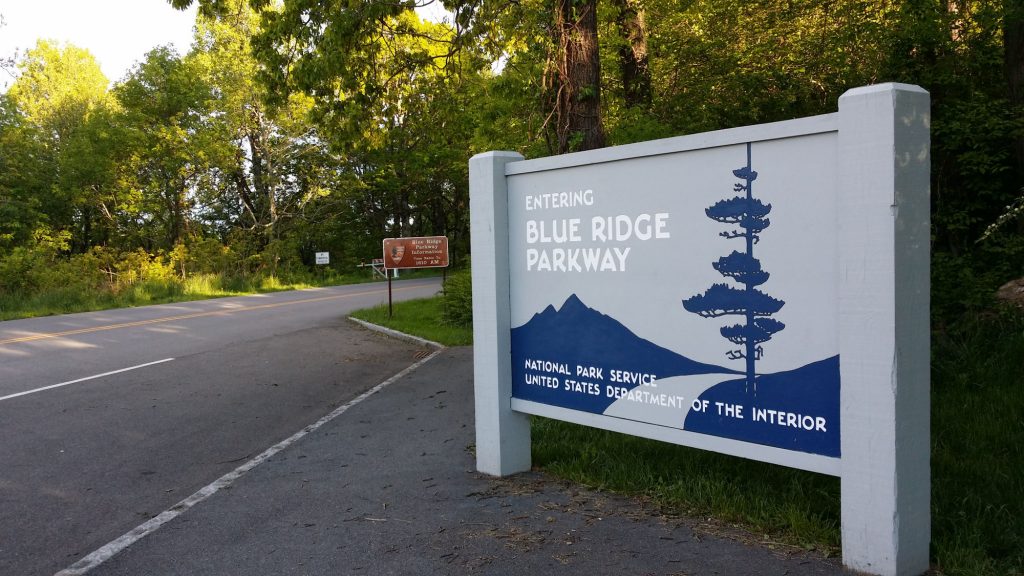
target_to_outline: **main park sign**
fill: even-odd
[[[843,560],[848,567],[875,574],[914,574],[927,570],[930,533],[929,398],[929,96],[917,86],[885,84],[850,90],[839,99],[839,113],[531,160],[509,152],[482,153],[470,161],[472,227],[477,463],[479,471],[502,476],[531,468],[528,415],[538,415],[841,477]]]

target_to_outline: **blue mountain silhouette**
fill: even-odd
[[[637,387],[637,383],[612,382],[612,371],[652,374],[659,378],[706,373],[740,374],[740,372],[715,365],[698,362],[639,337],[615,319],[589,307],[573,294],[557,310],[550,305],[535,315],[525,324],[512,330],[511,339],[513,386],[513,397],[595,413],[602,413],[617,399],[608,393],[608,386],[630,389]],[[577,366],[600,369],[602,377],[577,375]],[[577,388],[570,383],[567,389],[567,380],[594,384]],[[540,370],[535,362],[560,364]],[[560,368],[569,371],[567,376]]]

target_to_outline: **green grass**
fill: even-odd
[[[387,305],[356,311],[351,315],[362,320],[427,339],[448,346],[468,345],[472,343],[472,328],[449,324],[442,321],[443,300],[439,297],[431,298],[394,302],[392,318],[388,319],[388,309]]]
[[[337,273],[312,275],[300,280],[284,280],[275,276],[226,276],[215,274],[193,275],[183,280],[177,278],[141,281],[116,291],[91,289],[75,286],[56,287],[27,294],[0,292],[0,321],[43,316],[190,301],[327,286],[371,282],[375,280],[368,272],[342,275]],[[401,279],[436,276],[436,272],[428,273],[404,273]]]
[[[968,322],[934,337],[932,383],[933,557],[948,574],[987,575],[1024,574],[1024,313],[1007,311]]]
[[[722,522],[739,524],[771,539],[811,548],[819,548],[832,556],[838,553],[839,482],[836,478],[765,464],[542,418],[533,418],[533,458],[536,465],[556,475],[593,488],[649,497],[667,512],[703,517],[712,516]]]
[[[966,321],[933,336],[932,417],[932,559],[942,573],[954,576],[1003,576],[1024,574],[1024,312],[1006,311]],[[760,538],[818,550],[832,556],[839,553],[840,535],[839,479],[541,418],[533,418],[533,463],[552,474],[590,487],[648,498],[667,512],[717,518],[720,522],[742,525]],[[391,322],[386,321],[386,308],[356,313],[357,317],[451,345],[471,343],[471,330],[441,325],[442,298],[400,303]],[[450,339],[438,333],[443,329],[462,333]]]
[[[256,279],[226,279],[213,275],[200,275],[183,280],[147,280],[125,287],[118,291],[102,290],[85,290],[77,286],[51,289],[30,294],[0,294],[0,320],[4,320],[159,304],[306,288],[313,286],[304,282],[285,283],[272,276]]]

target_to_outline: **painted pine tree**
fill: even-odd
[[[760,261],[754,257],[754,248],[760,239],[760,234],[771,224],[767,217],[772,207],[753,197],[753,183],[758,173],[752,170],[751,157],[751,144],[747,143],[747,166],[732,171],[741,182],[734,185],[734,192],[745,192],[745,196],[738,196],[718,202],[704,210],[710,219],[739,227],[719,234],[728,239],[742,239],[745,244],[745,252],[735,251],[711,264],[719,273],[735,282],[739,287],[725,283],[715,283],[703,293],[683,300],[683,306],[687,311],[709,318],[731,315],[743,317],[743,322],[723,327],[719,330],[723,337],[741,347],[727,352],[729,359],[745,359],[746,390],[756,392],[756,379],[755,364],[763,355],[762,343],[766,342],[785,327],[783,323],[770,317],[783,307],[784,301],[771,297],[756,288],[768,280],[770,274],[762,269]]]

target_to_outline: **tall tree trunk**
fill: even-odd
[[[946,7],[949,18],[949,29],[950,39],[955,43],[962,41],[964,24],[964,20],[962,15],[963,11],[960,6],[960,0],[947,0]]]
[[[265,153],[262,141],[258,133],[258,128],[255,128],[247,134],[250,151],[250,156],[252,181],[254,193],[260,209],[259,220],[261,225],[265,226],[268,208],[266,203],[267,199],[268,179],[265,168]]]
[[[264,160],[266,172],[266,196],[268,204],[269,214],[269,220],[267,234],[271,240],[277,240],[277,233],[279,217],[279,213],[276,196],[276,183],[273,179],[275,175],[275,167],[273,163],[274,159],[270,152],[269,147],[265,147],[266,155]]]
[[[184,236],[184,204],[185,184],[167,174],[165,170],[161,170],[162,177],[163,197],[168,216],[165,231],[166,235],[167,249],[172,249]]]
[[[1008,86],[1008,94],[1011,107],[1019,113],[1024,112],[1024,0],[1004,0],[1004,19],[1003,23],[1004,41],[1004,63]],[[1024,136],[1019,136],[1014,143],[1014,159],[1018,177],[1024,180]]]
[[[86,205],[81,210],[82,225],[81,252],[85,252],[94,245],[93,240],[93,221],[92,210],[90,206]]]
[[[168,249],[172,248],[178,243],[182,236],[182,226],[181,222],[182,214],[181,205],[178,192],[170,185],[167,193],[168,197],[167,200],[170,212],[170,218],[167,241],[168,243]]]
[[[279,215],[276,199],[275,177],[272,153],[267,127],[259,122],[247,135],[251,157],[251,172],[255,201],[259,203],[259,214],[257,225],[262,226],[265,239],[269,242],[276,238],[276,231]]]
[[[644,11],[637,0],[613,0],[617,9],[616,21],[623,43],[619,49],[619,62],[624,91],[624,100],[627,108],[648,107],[652,100],[652,85],[648,61],[647,34]]]
[[[558,41],[556,117],[559,153],[600,148],[605,146],[605,136],[601,120],[600,101],[600,64],[597,37],[597,0],[555,0],[555,31]]]
[[[187,184],[183,181],[178,184],[177,193],[175,197],[176,225],[175,239],[171,247],[183,242],[188,235],[189,231],[189,227],[187,201]]]

